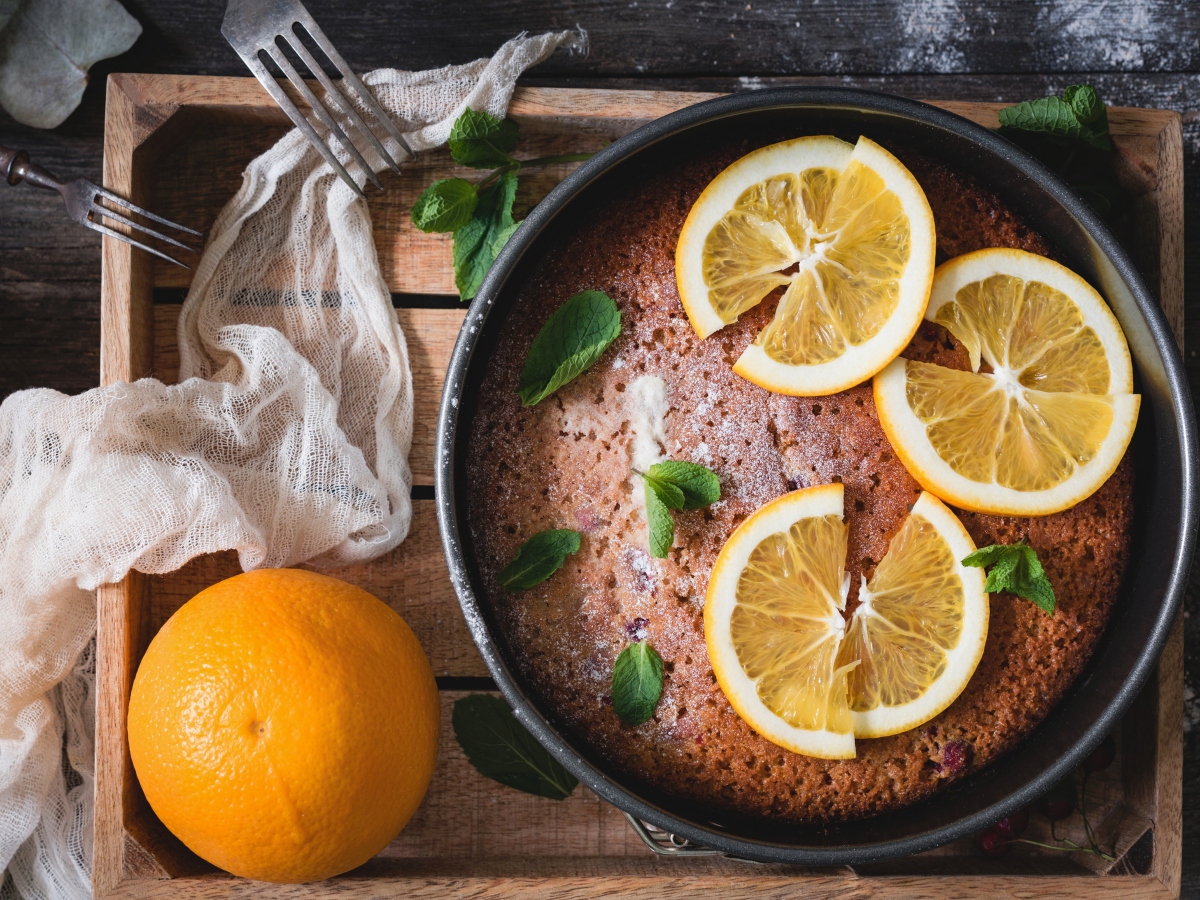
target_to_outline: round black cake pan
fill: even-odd
[[[531,213],[498,257],[470,308],[452,356],[439,413],[436,455],[436,499],[439,525],[450,574],[470,630],[491,673],[520,720],[555,757],[594,792],[631,815],[691,841],[744,859],[812,866],[860,864],[920,852],[973,833],[1039,797],[1074,768],[1113,727],[1135,699],[1157,661],[1181,603],[1196,534],[1196,425],[1180,354],[1162,312],[1125,250],[1091,209],[1044,165],[1004,138],[961,117],[929,105],[889,95],[846,89],[796,88],[732,95],[692,106],[655,121],[614,142],[566,178]],[[1128,339],[1142,405],[1135,443],[1137,473],[1133,547],[1121,598],[1098,650],[1070,691],[1034,733],[992,765],[917,805],[873,818],[814,827],[712,818],[702,809],[623,784],[588,747],[568,741],[528,696],[508,648],[477,592],[478,577],[466,521],[466,450],[476,403],[490,354],[506,352],[495,340],[524,274],[556,230],[578,221],[624,181],[674,156],[737,135],[834,133],[853,141],[859,134],[912,149],[978,179],[1040,232],[1073,269],[1089,280],[1109,302]]]

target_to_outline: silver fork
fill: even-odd
[[[28,154],[22,150],[13,150],[0,145],[0,176],[12,186],[24,181],[31,185],[56,191],[61,195],[70,217],[80,224],[99,232],[130,244],[177,265],[189,268],[186,264],[147,244],[107,226],[98,220],[103,217],[187,251],[196,252],[192,247],[97,202],[98,197],[168,228],[202,238],[202,233],[172,222],[148,211],[109,191],[81,178],[66,184],[43,168],[30,162]]]
[[[275,101],[344,181],[362,197],[363,192],[313,126],[288,96],[267,68],[264,57],[269,58],[283,73],[312,109],[318,119],[376,187],[382,189],[382,183],[326,105],[319,100],[286,55],[285,49],[295,53],[354,127],[388,166],[398,173],[399,165],[357,111],[348,93],[359,100],[409,157],[414,155],[401,133],[372,94],[355,74],[299,0],[229,0],[222,28],[223,35]],[[339,72],[344,90],[339,88],[313,56],[300,37],[302,29]]]

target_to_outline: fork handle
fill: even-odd
[[[49,172],[41,167],[31,163],[27,152],[23,150],[13,150],[0,144],[0,175],[11,185],[17,185],[23,180],[32,185],[49,189],[57,190],[62,187],[62,182]]]

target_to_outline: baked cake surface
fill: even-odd
[[[730,707],[711,672],[704,639],[703,608],[709,571],[728,535],[756,509],[791,489],[842,481],[849,532],[847,619],[855,609],[860,574],[870,577],[921,490],[894,455],[877,419],[870,382],[825,398],[794,398],[770,393],[736,376],[730,367],[774,312],[775,296],[705,341],[698,340],[679,302],[674,277],[674,246],[689,208],[709,181],[726,166],[760,144],[747,141],[666,167],[614,194],[585,223],[563,229],[519,289],[488,366],[470,436],[467,471],[469,525],[482,581],[481,602],[490,606],[523,681],[558,729],[632,787],[696,804],[714,815],[728,814],[809,823],[844,821],[908,805],[995,759],[1032,730],[1062,697],[1091,655],[1118,598],[1130,541],[1134,473],[1129,456],[1097,494],[1068,511],[1040,518],[991,516],[955,510],[978,546],[1026,541],[1035,548],[1056,590],[1059,606],[1053,617],[1008,594],[993,594],[987,647],[976,673],[954,704],[921,727],[892,737],[857,741],[857,759],[822,760],[791,753],[758,736]],[[605,290],[620,307],[623,332],[589,371],[532,409],[522,409],[515,390],[532,339],[549,315],[572,294],[589,289]],[[638,378],[655,375],[665,383],[667,408],[658,449],[668,457],[702,463],[721,477],[722,499],[707,509],[675,513],[676,543],[665,561],[649,556],[641,480],[630,471],[638,440],[647,441],[647,408]],[[1044,240],[980,185],[925,158],[893,148],[921,183],[935,215],[939,262],[976,249],[1003,245],[1052,256]],[[665,662],[664,692],[653,720],[634,728],[621,722],[612,709],[610,691],[614,659],[632,640],[650,640]],[[500,588],[495,577],[532,533],[568,527],[583,532],[581,551],[547,582],[513,595]],[[968,369],[967,353],[942,326],[925,323],[903,356]]]

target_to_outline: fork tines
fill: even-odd
[[[202,233],[170,221],[151,212],[85,179],[80,179],[68,186],[69,195],[65,195],[69,212],[75,220],[94,230],[131,244],[167,261],[186,268],[191,268],[187,264],[147,244],[137,240],[98,221],[101,216],[126,227],[135,232],[147,235],[189,252],[196,252],[194,248],[111,208],[96,202],[98,197],[170,229],[198,237],[204,237]]]
[[[222,33],[266,90],[340,177],[361,196],[363,192],[330,148],[272,75],[266,64],[268,59],[283,73],[332,136],[376,187],[383,188],[373,169],[326,105],[317,97],[288,57],[289,51],[299,58],[353,128],[361,134],[386,165],[399,173],[398,163],[356,109],[355,98],[363,105],[409,157],[413,154],[400,131],[298,0],[230,0],[222,27]],[[305,36],[320,50],[340,74],[340,84],[330,77],[305,44]]]

